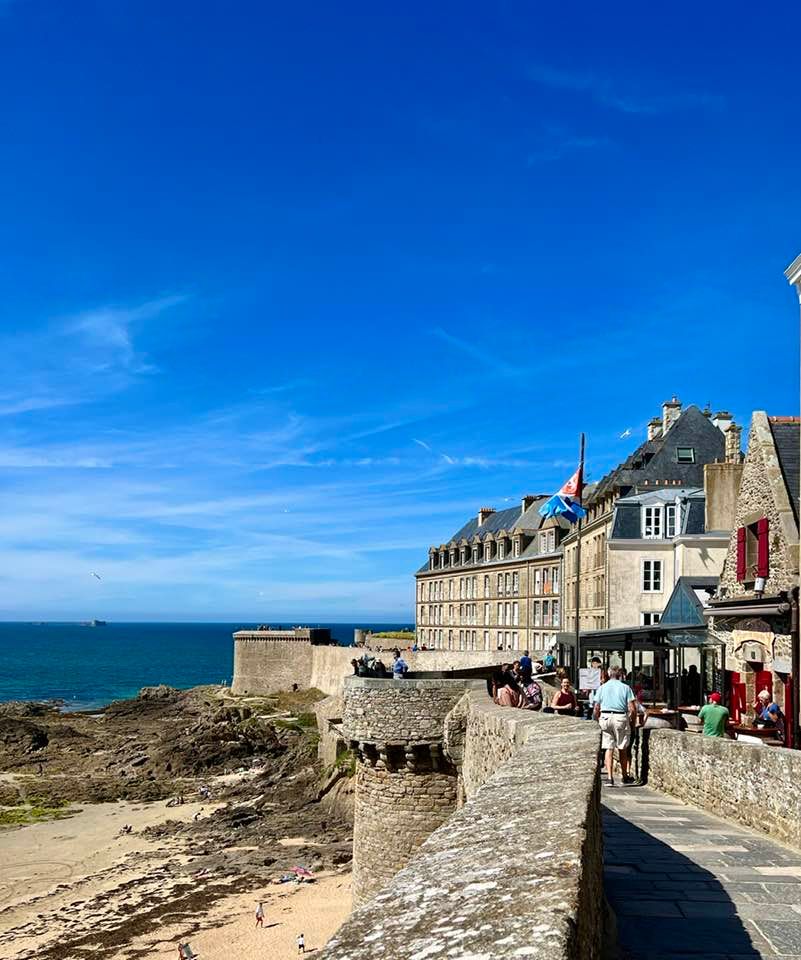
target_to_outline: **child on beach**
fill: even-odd
[[[257,907],[255,915],[256,921],[256,927],[263,927],[264,913],[263,902],[259,901]]]
[[[302,933],[297,936],[297,940],[298,952],[300,954],[305,954],[305,943],[304,934]]]

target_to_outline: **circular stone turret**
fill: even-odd
[[[377,893],[409,860],[416,849],[456,809],[457,771],[443,751],[444,720],[472,682],[463,680],[382,680],[351,677],[345,683],[341,733],[357,757],[354,823],[353,899],[355,907]]]

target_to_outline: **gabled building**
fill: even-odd
[[[753,416],[736,509],[736,517],[717,593],[709,607],[710,629],[725,648],[725,686],[730,708],[735,715],[748,713],[757,693],[766,686],[791,722],[790,739],[797,730],[798,702],[799,653],[798,648],[799,498],[801,422],[798,417],[771,417],[759,410]]]
[[[618,499],[614,509],[608,544],[608,629],[632,626],[647,626],[661,622],[668,598],[679,580],[690,576],[717,577],[724,561],[729,542],[731,522],[722,530],[706,530],[705,494],[703,488],[665,487]]]
[[[576,629],[575,585],[576,581],[576,556],[579,535],[581,540],[579,583],[580,587],[580,632],[606,630],[612,621],[635,614],[635,623],[642,612],[658,612],[668,595],[660,585],[661,600],[635,611],[616,614],[612,606],[621,596],[618,588],[610,589],[609,544],[616,506],[621,499],[647,494],[658,494],[651,507],[661,511],[663,524],[684,522],[679,516],[671,521],[671,512],[665,509],[679,490],[704,488],[704,466],[717,462],[741,462],[741,432],[728,412],[703,412],[696,406],[683,407],[678,399],[674,397],[662,406],[662,416],[649,421],[647,439],[628,458],[587,491],[584,505],[588,513],[580,532],[572,529],[564,540],[565,630],[573,634]],[[654,592],[652,571],[649,588],[638,593]],[[645,586],[645,572],[635,580]]]
[[[417,643],[429,648],[457,650],[547,650],[555,643],[561,626],[561,581],[562,541],[567,524],[563,521],[541,518],[539,511],[547,496],[525,496],[519,507],[498,511],[488,507],[482,508],[447,541],[430,547],[428,562],[416,574],[416,619]]]

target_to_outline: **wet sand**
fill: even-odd
[[[177,940],[187,940],[202,957],[279,957],[296,955],[296,934],[304,932],[308,949],[319,948],[338,928],[350,912],[350,877],[348,873],[320,874],[316,883],[275,885],[239,877],[191,874],[192,851],[185,840],[145,838],[140,831],[168,820],[190,821],[202,806],[206,816],[215,805],[195,803],[169,809],[162,803],[122,802],[81,806],[73,817],[0,831],[0,960],[27,960],[52,956],[67,960],[75,956],[68,945],[81,943],[105,958],[177,958]],[[264,898],[266,916],[264,929],[255,929],[255,900]],[[133,825],[133,834],[119,836],[124,823]],[[107,942],[107,949],[101,948],[97,938]]]

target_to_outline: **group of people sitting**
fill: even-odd
[[[519,660],[501,664],[491,678],[491,691],[494,702],[498,705],[533,710],[540,710],[568,715],[577,715],[578,704],[569,679],[562,669],[553,672],[553,657],[549,654],[552,664],[547,664],[543,661],[532,661],[529,651],[525,650]],[[548,705],[544,703],[543,688],[540,682],[545,676],[558,679],[559,689],[550,697]]]
[[[366,652],[358,659],[351,659],[353,674],[359,677],[385,679],[391,677],[395,679],[402,679],[407,673],[409,668],[399,649],[395,648],[393,652],[393,663],[389,670],[380,658],[375,657]]]

